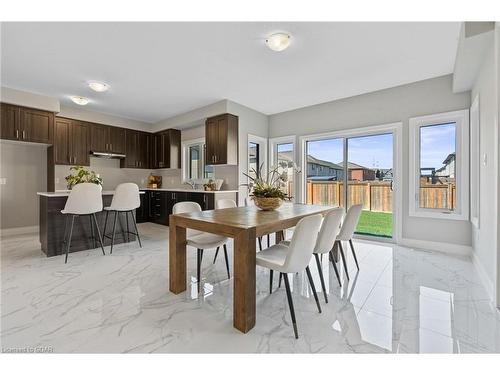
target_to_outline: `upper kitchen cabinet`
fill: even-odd
[[[52,144],[54,136],[54,114],[50,112],[34,109],[1,103],[1,130],[0,135],[2,139],[6,139],[39,143]]]
[[[149,168],[150,156],[149,158],[151,139],[151,135],[147,133],[133,130],[126,129],[126,148],[125,152],[126,158],[121,160],[121,168],[142,168],[146,169]]]
[[[91,129],[90,134],[91,132],[91,151],[95,152],[110,153],[117,153],[124,154],[126,149],[126,129],[117,127],[98,124],[90,124]]]
[[[169,129],[158,133],[153,136],[152,164],[152,168],[164,168],[181,169],[181,131],[174,129]]]
[[[206,165],[234,165],[238,164],[238,117],[231,114],[224,114],[206,119],[205,130],[206,158]]]
[[[56,117],[55,122],[54,160],[57,165],[75,165],[90,166],[90,133],[89,124],[80,121],[69,119]]]

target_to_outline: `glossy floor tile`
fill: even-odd
[[[332,267],[323,259],[323,266],[329,303],[325,305],[315,262],[311,261],[310,266],[324,313],[319,314],[304,273],[290,275],[300,338],[294,340],[284,287],[278,289],[278,281],[275,277],[273,294],[269,294],[269,274],[267,270],[257,268],[257,324],[251,332],[243,334],[232,328],[232,280],[227,280],[223,256],[212,265],[214,251],[205,251],[202,274],[203,292],[198,295],[196,280],[196,249],[188,249],[188,290],[183,294],[176,296],[168,292],[168,228],[149,223],[140,225],[144,245],[142,249],[136,243],[117,245],[112,255],[102,256],[99,249],[71,254],[67,265],[62,257],[47,258],[41,253],[37,235],[21,235],[1,238],[1,270],[2,292],[1,319],[1,348],[50,347],[57,353],[76,352],[209,352],[400,353],[429,353],[500,352],[500,314],[492,306],[469,259],[378,243],[355,241],[360,267],[358,273],[352,257],[348,256],[350,282],[342,271],[343,287],[339,286]],[[228,251],[232,260],[232,243]]]

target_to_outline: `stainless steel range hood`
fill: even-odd
[[[90,154],[92,156],[101,158],[114,159],[123,159],[127,156],[125,154],[117,153],[109,153],[103,152],[91,151]]]

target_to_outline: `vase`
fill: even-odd
[[[280,198],[260,197],[258,197],[254,196],[253,199],[255,203],[256,206],[262,210],[266,211],[275,210],[281,206],[283,202],[284,201]]]

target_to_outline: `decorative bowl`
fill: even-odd
[[[283,201],[281,198],[258,197],[257,197],[255,195],[253,198],[254,201],[256,206],[262,210],[266,211],[270,210],[274,210],[278,208],[282,205]]]

